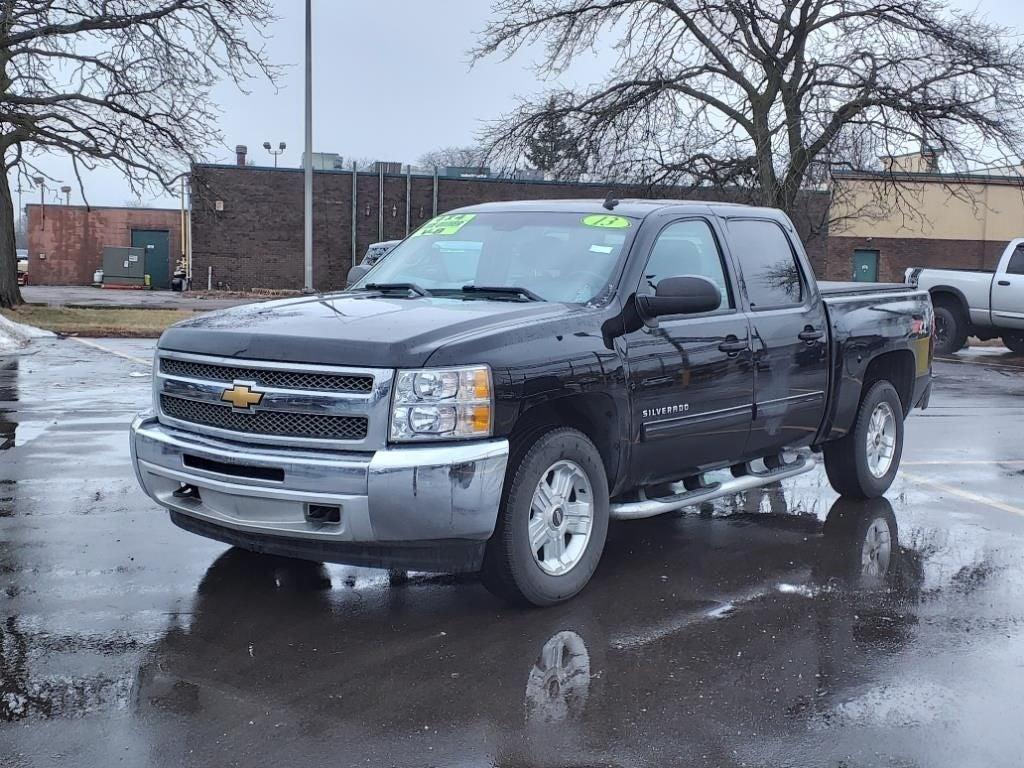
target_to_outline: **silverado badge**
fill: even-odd
[[[235,409],[248,411],[261,403],[264,394],[260,392],[254,392],[249,385],[235,383],[232,388],[224,390],[220,400],[231,403]]]

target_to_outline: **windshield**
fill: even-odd
[[[547,302],[586,303],[608,292],[617,275],[620,259],[636,228],[636,220],[614,215],[586,215],[578,213],[524,212],[473,213],[439,216],[426,224],[399,245],[352,287],[360,290],[368,285],[411,284],[437,295],[472,295],[462,291],[465,286],[524,289]],[[487,294],[472,293],[475,299]]]

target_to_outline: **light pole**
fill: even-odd
[[[41,176],[37,176],[32,179],[35,184],[39,185],[40,189],[41,220],[41,229],[45,229],[45,191],[46,189],[45,178]]]
[[[268,140],[263,143],[263,148],[274,157],[274,164],[275,170],[278,166],[278,156],[284,152],[286,148],[286,143],[282,141],[279,144],[277,150],[273,149],[271,144]]]
[[[24,209],[22,195],[23,191],[21,175],[19,173],[18,178],[17,194],[18,192],[18,230],[22,232],[26,232],[24,219]]]
[[[72,187],[68,185],[65,185],[60,188],[62,193],[64,193],[65,197],[65,205],[68,206],[70,205],[70,194],[72,190]]]
[[[306,0],[305,7],[305,143],[304,166],[304,291],[313,292],[313,265],[312,261],[313,243],[313,198],[312,143],[312,72],[311,19],[311,0]]]

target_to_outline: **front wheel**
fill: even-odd
[[[901,457],[904,437],[904,422],[902,405],[896,389],[888,381],[880,381],[871,386],[862,399],[852,430],[843,438],[825,445],[824,454],[826,472],[833,488],[843,496],[865,499],[879,497],[889,488],[895,478]]]
[[[1007,334],[1003,335],[1002,339],[1007,348],[1018,354],[1024,354],[1024,333],[1017,334]]]
[[[488,543],[481,575],[485,586],[500,597],[520,605],[547,606],[569,599],[583,589],[595,570],[605,544],[609,515],[607,479],[599,452],[587,437],[577,430],[558,428],[542,434],[530,445],[519,450],[507,475],[507,489],[494,533]]]

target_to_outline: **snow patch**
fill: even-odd
[[[56,334],[29,325],[18,323],[0,315],[0,353],[14,352],[26,346],[32,339],[52,337]]]

